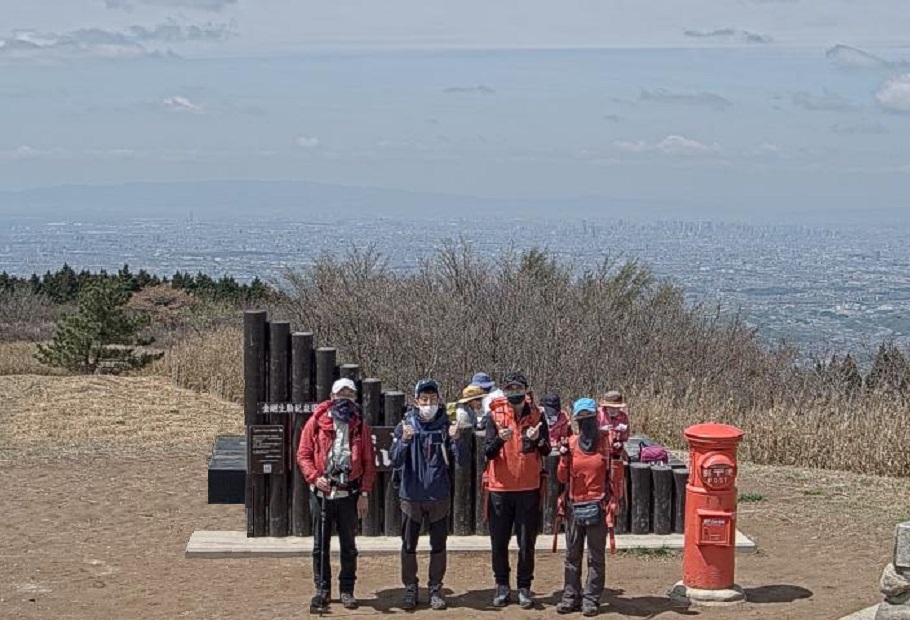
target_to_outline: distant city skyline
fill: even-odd
[[[702,206],[717,217],[726,211],[881,209],[904,212],[910,183],[910,13],[897,1],[740,0],[724,3],[707,0],[526,1],[449,3],[411,0],[320,3],[302,0],[117,0],[20,2],[0,0],[0,72],[0,192],[58,186],[238,179],[296,181],[474,197],[486,200],[611,200],[673,205],[678,217]],[[127,199],[122,208],[142,216]]]

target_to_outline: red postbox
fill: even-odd
[[[736,602],[743,600],[743,591],[734,583],[737,491],[735,483],[737,471],[736,449],[744,433],[733,426],[712,423],[690,426],[684,433],[689,445],[689,477],[686,489],[685,536],[683,567],[683,580],[671,590],[671,595],[695,602],[715,603]]]

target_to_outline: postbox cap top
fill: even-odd
[[[739,441],[743,436],[743,431],[731,425],[710,422],[695,425],[688,427],[684,432],[687,439]]]

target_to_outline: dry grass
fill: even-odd
[[[863,474],[910,477],[910,455],[905,448],[910,442],[910,411],[895,397],[872,393],[864,400],[854,402],[817,400],[800,403],[782,403],[768,409],[739,413],[723,402],[709,403],[687,408],[676,407],[666,396],[635,396],[633,391],[632,420],[634,428],[674,447],[684,447],[683,430],[690,425],[707,421],[714,421],[732,424],[746,432],[740,451],[740,457],[753,463],[842,470]]]
[[[242,434],[243,418],[240,406],[171,386],[166,379],[150,377],[118,377],[108,376],[52,377],[25,375],[0,378],[0,446],[3,450],[30,453],[43,453],[77,446],[87,448],[116,445],[122,448],[153,449],[177,445],[209,446],[217,434],[226,433]]]
[[[68,374],[65,370],[43,365],[36,360],[34,356],[37,349],[37,343],[20,341],[21,342],[0,342],[0,376],[32,374],[30,375],[51,375],[58,376]]]
[[[168,349],[163,358],[144,370],[142,374],[165,377],[169,379],[177,386],[233,402],[242,402],[243,392],[242,351],[242,330],[239,326],[220,328],[185,338]]]

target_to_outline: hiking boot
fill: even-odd
[[[441,592],[441,586],[432,586],[429,590],[429,603],[432,610],[444,610],[447,608],[447,604]]]
[[[414,610],[418,604],[418,588],[417,584],[412,584],[407,586],[406,585],[402,603],[402,609],[409,611]]]
[[[510,588],[506,585],[498,585],[492,603],[494,607],[505,607],[510,601],[510,594],[511,596]]]
[[[569,599],[563,598],[556,606],[556,612],[559,614],[565,614],[572,613],[577,611],[581,608],[580,604],[576,601]]]
[[[349,592],[341,592],[341,602],[344,608],[350,610],[354,610],[358,608],[359,604],[353,594]]]
[[[310,614],[320,614],[327,611],[329,603],[329,593],[325,591],[319,591],[311,598],[310,605]]]
[[[523,609],[531,609],[534,605],[534,601],[533,597],[529,588],[520,588],[518,598],[520,607]]]
[[[582,615],[586,617],[592,617],[598,615],[599,609],[599,605],[593,602],[594,601],[585,600],[582,605]]]

